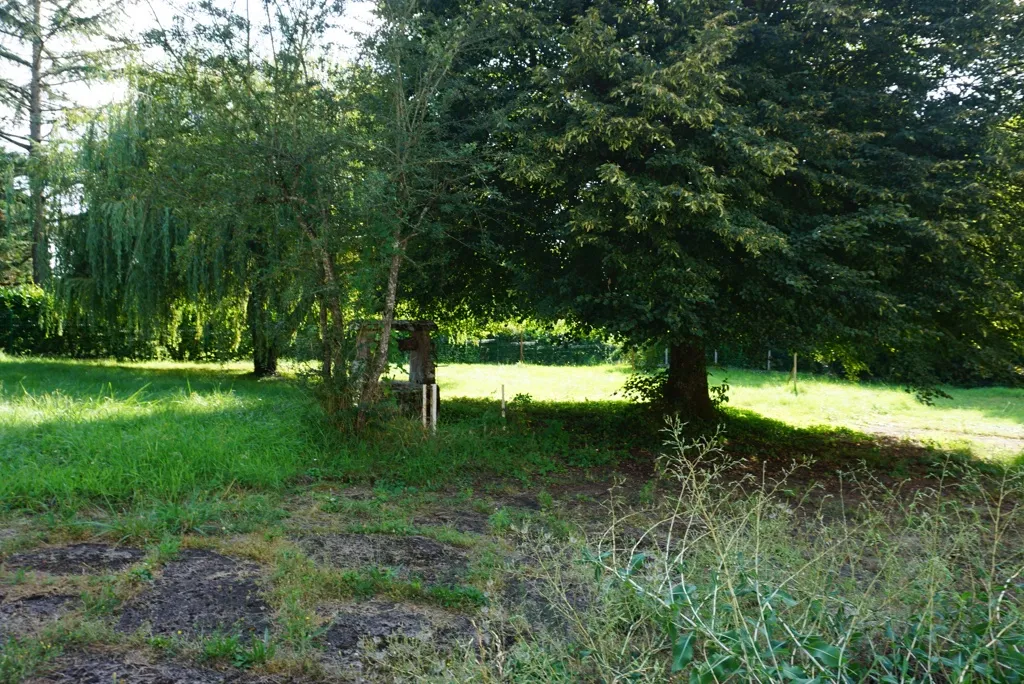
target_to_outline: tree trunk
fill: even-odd
[[[268,344],[258,354],[254,348],[254,373],[255,377],[260,378],[271,377],[277,375],[278,359],[278,351],[273,346]]]
[[[363,381],[356,423],[356,431],[361,430],[365,425],[367,417],[367,410],[379,399],[379,379],[384,370],[387,363],[391,331],[393,323],[397,299],[397,283],[403,254],[401,244],[396,236],[394,243],[394,252],[392,256],[388,274],[387,288],[382,319],[378,347]]]
[[[279,353],[274,337],[268,333],[266,309],[266,303],[262,287],[255,283],[249,294],[246,313],[253,346],[254,375],[258,378],[273,376],[277,373],[277,364]]]
[[[328,306],[326,302],[326,296],[322,295],[319,302],[319,319],[322,348],[322,362],[321,375],[323,380],[326,385],[330,384],[332,380],[332,370],[334,350],[328,325]]]
[[[46,247],[44,183],[43,178],[41,157],[42,133],[42,59],[43,55],[42,22],[42,0],[33,0],[33,20],[32,55],[29,112],[30,132],[30,154],[29,174],[32,214],[32,239],[31,248],[33,281],[39,285],[44,281],[47,270],[48,251]]]
[[[666,402],[671,409],[679,412],[682,417],[689,420],[712,421],[717,415],[709,394],[707,367],[704,347],[697,339],[681,343],[675,343],[670,346],[668,376],[665,394]]]

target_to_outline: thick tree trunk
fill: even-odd
[[[249,294],[247,306],[247,318],[253,345],[253,353],[254,375],[258,378],[273,376],[277,373],[277,365],[279,353],[274,336],[270,335],[268,331],[265,294],[262,287],[254,285]]]
[[[271,345],[267,345],[258,354],[254,348],[254,375],[259,378],[271,377],[277,375],[278,361],[278,351]]]
[[[666,402],[671,409],[679,412],[682,417],[689,420],[710,421],[715,420],[716,410],[709,396],[707,366],[704,347],[697,339],[685,342],[672,344],[669,350],[669,363],[668,376],[665,394]]]
[[[31,247],[33,282],[40,284],[44,281],[48,265],[48,253],[46,241],[44,185],[40,158],[42,141],[42,70],[43,42],[41,24],[42,0],[33,0],[33,10],[34,34],[32,41],[32,55],[29,112],[30,133],[30,156],[29,173],[32,215],[32,242]]]

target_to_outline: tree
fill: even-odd
[[[49,261],[47,235],[46,172],[42,149],[45,138],[44,128],[68,105],[63,89],[69,84],[95,78],[103,74],[112,57],[122,45],[115,44],[105,33],[124,0],[110,0],[91,2],[80,0],[2,0],[0,4],[0,63],[5,65],[0,81],[0,87],[10,111],[4,113],[4,130],[0,130],[0,140],[27,151],[32,213],[32,274],[37,285],[45,279]],[[13,133],[13,127],[25,117],[29,120],[28,136]],[[83,47],[82,42],[92,40],[98,47]]]
[[[0,198],[0,286],[8,286],[31,282],[31,247],[30,242],[31,224],[28,197],[18,181],[22,177],[26,159],[23,155],[0,153],[0,187],[3,194]]]
[[[710,419],[714,411],[707,392],[706,347],[719,342],[778,345],[840,359],[856,370],[883,350],[897,360],[893,369],[909,384],[929,384],[939,360],[958,353],[991,370],[1007,368],[1008,334],[1021,316],[1004,293],[1016,267],[988,246],[995,227],[976,188],[989,130],[1020,97],[1019,46],[1004,36],[1016,35],[1021,11],[1013,2],[927,3],[862,1],[842,8],[820,2],[652,3],[615,0],[589,3],[528,3],[497,9],[495,21],[532,26],[535,38],[462,67],[489,79],[492,92],[518,91],[506,107],[506,124],[490,134],[486,147],[501,161],[503,177],[525,192],[517,201],[519,231],[494,229],[494,239],[507,245],[506,260],[537,312],[617,334],[635,345],[664,344],[670,347],[667,399],[692,417]]]
[[[391,330],[398,304],[399,278],[411,245],[422,242],[436,247],[449,222],[460,220],[488,190],[481,182],[485,172],[476,145],[464,139],[453,146],[461,121],[452,116],[451,103],[458,89],[451,72],[455,59],[474,42],[472,14],[442,22],[425,15],[417,0],[381,0],[377,5],[378,28],[367,44],[374,78],[360,102],[360,109],[371,118],[372,149],[366,161],[373,171],[361,206],[373,211],[364,222],[380,247],[370,259],[383,265],[379,305],[370,309],[379,312],[381,323],[374,351],[367,360],[364,377],[359,379],[360,392],[357,430],[365,424],[368,411],[380,398],[380,378],[387,365]]]
[[[106,301],[131,311],[138,322],[168,320],[182,301],[202,302],[207,308],[241,303],[253,345],[254,372],[258,377],[276,373],[278,359],[318,297],[330,304],[335,328],[342,326],[343,285],[336,260],[353,246],[345,242],[357,227],[351,211],[351,184],[357,172],[347,145],[355,122],[336,73],[324,61],[322,36],[341,7],[336,1],[293,2],[279,10],[266,3],[268,51],[257,45],[258,28],[247,18],[203,2],[193,12],[204,19],[191,29],[183,21],[152,36],[173,59],[169,69],[141,71],[135,77],[133,102],[98,128],[98,134],[83,147],[83,165],[89,172],[84,184],[88,218],[63,236],[59,251],[63,265],[61,277],[72,297],[87,296],[87,308],[102,307]]]

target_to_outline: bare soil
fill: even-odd
[[[296,541],[309,555],[321,563],[339,568],[354,569],[372,566],[394,570],[399,577],[407,579],[420,579],[429,584],[452,584],[465,575],[467,568],[467,555],[456,547],[422,536],[403,536],[380,534],[324,534],[300,538]]]
[[[477,534],[487,534],[489,527],[489,516],[473,510],[451,509],[434,511],[428,514],[415,518],[412,522],[418,526],[448,527],[459,532]]]
[[[357,667],[368,646],[371,651],[384,648],[392,640],[402,638],[432,642],[440,646],[453,641],[472,640],[474,636],[471,623],[466,617],[452,614],[436,608],[374,600],[342,605],[332,609],[329,626],[323,636],[328,657],[341,663]]]
[[[56,620],[76,607],[80,600],[78,596],[62,595],[34,594],[0,604],[0,640],[13,636],[35,631]],[[5,598],[0,594],[0,600]]]
[[[215,632],[252,633],[261,634],[269,625],[270,608],[264,600],[258,583],[259,567],[255,564],[237,560],[211,551],[183,550],[179,557],[167,565],[151,587],[126,605],[118,623],[118,630],[132,632],[147,625],[153,634],[198,636]]]
[[[256,676],[239,670],[222,672],[207,668],[189,666],[171,662],[160,662],[148,663],[133,654],[122,655],[98,653],[74,653],[61,658],[50,672],[43,676],[28,681],[34,683],[125,684],[245,684],[272,683],[294,681],[281,678]]]
[[[68,546],[47,548],[31,552],[13,555],[4,562],[6,569],[25,569],[59,575],[87,574],[101,572],[116,572],[141,560],[145,554],[140,550],[127,547],[116,547],[103,544],[89,543],[82,543]]]

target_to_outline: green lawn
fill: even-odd
[[[0,357],[0,508],[20,508],[149,506],[156,501],[178,501],[212,492],[281,490],[300,477],[390,481],[431,487],[465,477],[524,477],[556,471],[567,466],[598,466],[613,463],[632,452],[659,448],[658,417],[629,407],[616,394],[627,376],[626,368],[456,365],[440,367],[443,429],[437,439],[425,439],[413,423],[380,431],[372,438],[356,439],[325,427],[318,405],[289,377],[259,382],[246,376],[247,364],[218,365],[93,362]],[[730,407],[749,410],[780,422],[768,440],[748,447],[763,454],[786,441],[785,426],[845,428],[931,441],[942,447],[969,447],[977,457],[1002,460],[1024,451],[1024,391],[1004,389],[950,390],[954,398],[926,407],[900,389],[803,377],[797,396],[782,375],[722,369],[712,380],[730,382]],[[757,423],[734,411],[729,429],[735,437]],[[502,424],[498,404],[502,385],[511,404],[509,426]],[[533,408],[524,413],[517,395],[530,395]],[[827,457],[828,446],[810,449]]]
[[[829,426],[906,438],[949,448],[969,448],[978,457],[1003,458],[1024,452],[1024,390],[1003,388],[945,389],[953,399],[939,399],[929,407],[899,387],[870,383],[857,383],[802,374],[796,395],[786,373],[726,369],[714,369],[711,383],[729,382],[729,407],[748,409],[796,427]],[[439,382],[445,395],[499,399],[502,383],[509,401],[517,394],[529,394],[536,401],[604,401],[622,398],[615,395],[629,375],[628,367],[620,366],[571,367],[460,365],[447,365],[438,369]]]
[[[1005,589],[1024,574],[1021,473],[932,450],[880,443],[842,426],[965,442],[991,458],[1021,440],[1023,393],[1004,389],[954,391],[954,398],[927,408],[897,388],[804,378],[797,396],[781,374],[717,370],[713,382],[729,378],[733,406],[724,414],[727,440],[697,441],[683,428],[666,444],[662,415],[615,396],[629,372],[622,367],[442,366],[442,426],[433,436],[414,421],[374,416],[364,434],[350,434],[351,414],[332,425],[295,377],[254,381],[246,364],[120,363],[0,357],[0,581],[5,629],[23,630],[14,638],[0,637],[0,684],[24,681],[53,669],[93,673],[97,662],[123,672],[118,655],[217,668],[243,667],[305,681],[334,656],[322,636],[333,626],[352,631],[362,610],[371,629],[405,611],[444,626],[473,622],[485,634],[515,634],[511,661],[495,641],[464,639],[467,651],[439,659],[438,643],[379,643],[366,681],[612,681],[643,663],[653,681],[666,681],[679,634],[664,631],[666,610],[638,596],[661,597],[685,575],[687,599],[671,607],[705,644],[742,629],[765,635],[784,621],[820,656],[849,651],[868,664],[881,643],[917,655],[927,648],[944,656],[919,661],[952,672],[965,662],[999,663],[1022,641],[1020,596]],[[250,569],[209,574],[210,551],[228,568],[235,558],[259,565],[259,596],[271,625],[262,640],[200,631],[198,618],[213,619],[252,590]],[[50,554],[81,558],[80,543],[127,545],[140,550],[140,562],[96,576],[51,576]],[[177,637],[125,635],[112,627],[133,610],[174,617],[178,602],[197,629]],[[6,619],[20,605],[55,594],[82,597],[78,608],[37,629]],[[749,602],[750,586],[771,587],[780,600]],[[453,577],[441,585],[401,573],[407,570]],[[502,385],[511,404],[504,422],[498,406]],[[949,674],[913,681],[959,681]],[[876,682],[875,673],[849,679]]]

